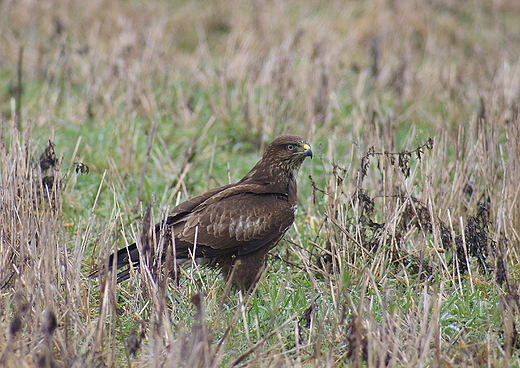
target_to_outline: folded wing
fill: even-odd
[[[174,234],[177,257],[182,258],[188,257],[190,253],[198,257],[211,258],[230,253],[240,255],[252,252],[273,242],[272,247],[282,237],[294,220],[294,209],[289,204],[285,196],[277,194],[260,194],[248,192],[240,192],[214,201],[209,201],[200,205],[191,212],[169,224],[170,230]]]

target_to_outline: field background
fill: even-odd
[[[231,1],[127,1],[3,0],[0,9],[0,367],[240,367],[427,366],[460,367],[520,367],[520,4],[517,0]],[[299,174],[299,212],[294,226],[269,257],[268,266],[255,294],[245,296],[228,289],[216,272],[198,267],[183,267],[180,280],[154,279],[143,273],[117,287],[112,280],[87,279],[87,274],[113,250],[137,240],[150,217],[158,222],[175,204],[212,187],[238,180],[251,168],[271,140],[282,133],[300,134],[311,143],[316,158],[305,162]]]

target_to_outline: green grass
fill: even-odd
[[[57,8],[40,3],[8,2],[0,6],[0,276],[0,367],[184,366],[226,367],[447,366],[519,366],[520,281],[519,118],[518,112],[520,8],[515,1],[435,2],[267,2],[249,3],[152,0],[144,4],[135,1],[79,4]],[[155,223],[177,203],[216,186],[239,180],[254,165],[271,139],[283,133],[299,134],[310,140],[316,158],[305,162],[299,174],[299,205],[296,223],[270,255],[266,271],[255,293],[245,296],[228,289],[216,271],[197,267],[181,267],[181,279],[160,282],[140,273],[121,285],[87,278],[88,272],[111,252],[139,238],[145,212],[150,204]],[[50,139],[54,144],[59,164],[48,172],[57,184],[48,195],[42,186],[39,158]],[[17,84],[19,47],[23,46],[21,118],[18,125],[13,115]],[[422,146],[431,136],[434,148],[410,156],[408,177],[398,156]],[[79,162],[89,167],[89,173],[75,172]],[[485,254],[484,269],[477,261],[476,253]],[[202,305],[194,306],[194,295],[202,296]],[[476,216],[483,207],[488,217]],[[365,162],[366,176],[359,178]]]

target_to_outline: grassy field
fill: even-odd
[[[520,367],[520,2],[516,0],[234,1],[170,0],[128,1],[3,0],[0,9],[0,367],[506,367]],[[229,289],[214,270],[183,266],[180,280],[155,280],[143,273],[120,285],[86,277],[109,253],[140,238],[148,209],[157,223],[175,204],[212,187],[239,180],[253,166],[269,142],[282,133],[298,134],[310,141],[316,158],[305,162],[299,174],[299,203],[297,221],[270,256],[267,268],[255,293],[246,296]]]

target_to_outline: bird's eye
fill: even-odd
[[[287,150],[292,151],[293,151],[295,147],[293,144],[289,144],[285,147],[287,147]]]

